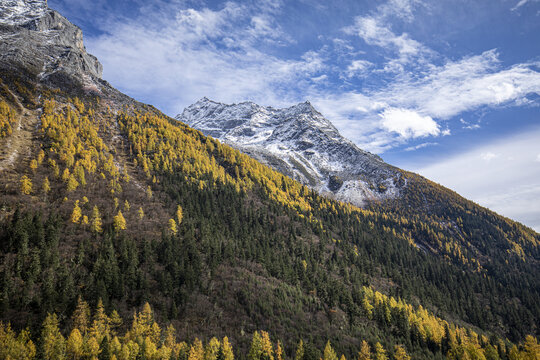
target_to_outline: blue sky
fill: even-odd
[[[422,174],[485,206],[540,230],[540,0],[409,0],[363,1],[356,0],[236,1],[49,0],[49,6],[59,11],[84,30],[86,48],[104,64],[104,78],[116,87],[140,101],[153,104],[172,117],[202,97],[228,103],[251,100],[263,105],[282,107],[308,100],[346,136],[365,149],[381,155],[387,162]]]

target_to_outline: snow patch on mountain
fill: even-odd
[[[378,156],[362,150],[344,136],[308,102],[281,109],[266,107],[250,102],[228,105],[204,98],[187,108],[175,118],[185,123],[248,154],[263,163],[307,185],[325,195],[360,206],[372,201],[398,197],[401,189],[406,184],[399,170],[387,164]]]

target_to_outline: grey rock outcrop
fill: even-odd
[[[58,85],[75,84],[98,90],[102,72],[102,66],[96,57],[87,53],[83,41],[82,31],[57,12],[48,8],[46,0],[5,0],[0,5],[0,65],[6,69],[22,69],[36,77],[38,81],[52,83]]]

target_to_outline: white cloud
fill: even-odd
[[[396,19],[405,22],[412,22],[414,19],[413,9],[416,7],[424,4],[419,0],[390,0],[378,6],[371,14],[355,17],[354,24],[346,27],[342,30],[347,34],[357,36],[365,41],[369,45],[376,46],[386,51],[385,57],[387,61],[379,71],[390,73],[399,74],[404,72],[407,65],[421,64],[426,63],[427,59],[434,55],[434,52],[419,42],[413,39],[405,32],[397,35],[392,29],[392,24],[394,24]],[[397,56],[387,56],[391,53],[395,53]]]
[[[537,2],[540,0],[520,0],[512,9],[511,7],[511,11],[515,11],[522,7],[523,6],[530,2]]]
[[[419,42],[409,38],[408,34],[397,35],[392,32],[386,25],[376,18],[367,16],[369,17],[356,17],[354,25],[345,29],[345,33],[357,35],[369,44],[384,47],[393,46],[402,54],[415,54],[419,52],[422,46]]]
[[[413,13],[414,7],[421,5],[423,3],[419,0],[389,0],[388,2],[381,5],[378,9],[379,14],[383,17],[395,16],[409,22],[413,21],[414,17]]]
[[[529,131],[487,144],[458,155],[415,170],[413,170],[456,191],[463,196],[470,199],[499,213],[522,222],[540,232],[540,167],[529,154],[540,154],[540,127]]]
[[[496,106],[525,97],[529,93],[540,93],[540,73],[531,68],[531,64],[518,64],[506,69],[500,69],[498,55],[494,49],[475,56],[465,58],[455,62],[449,61],[443,66],[431,66],[428,74],[420,79],[410,79],[406,78],[397,82],[383,92],[389,103],[393,102],[407,106],[420,108],[424,112],[435,118],[447,119],[466,111],[472,110],[480,106]]]
[[[387,108],[379,115],[382,119],[381,124],[386,130],[397,133],[402,137],[406,139],[430,136],[436,136],[440,134],[439,126],[430,116],[422,116],[415,112],[407,109],[391,108]]]
[[[540,162],[540,152],[537,156],[535,161],[538,162]]]
[[[349,66],[347,68],[347,76],[350,78],[354,76],[360,75],[364,75],[368,69],[374,65],[374,64],[366,60],[353,60]]]
[[[325,74],[315,77],[311,78],[312,81],[318,83],[318,82],[322,82],[328,79],[328,76]]]
[[[381,127],[381,113],[387,108],[407,109],[431,118],[433,122],[450,119],[463,113],[487,106],[492,107],[512,105],[528,105],[520,101],[533,92],[540,95],[540,73],[534,69],[535,63],[519,64],[506,68],[502,68],[496,50],[490,50],[479,55],[468,57],[455,61],[448,61],[440,66],[432,65],[426,66],[422,77],[400,76],[387,87],[362,94],[353,91],[330,96],[312,93],[313,101],[329,119],[335,122],[337,127],[348,137],[370,151],[380,153],[403,142],[397,142],[391,134],[377,134],[381,129],[391,130],[387,127]],[[439,132],[433,130],[426,133],[431,136],[448,135],[450,130],[448,128]],[[466,128],[471,130],[480,128],[480,124],[467,124]],[[358,111],[359,107],[365,111]]]
[[[496,158],[500,156],[490,151],[488,151],[480,154],[480,158],[488,162]]]
[[[405,151],[409,152],[412,151],[418,150],[424,148],[438,145],[438,143],[434,142],[425,142],[427,143],[422,143],[418,145],[405,148]]]
[[[393,51],[397,53],[398,57],[390,60],[383,69],[388,72],[402,72],[403,66],[415,58],[423,63],[423,58],[431,52],[417,41],[410,38],[408,34],[404,33],[400,35],[396,35],[390,28],[387,22],[379,17],[367,16],[360,16],[355,19],[354,25],[345,28],[344,32],[350,35],[355,35],[363,39],[367,44],[377,46],[389,51]]]

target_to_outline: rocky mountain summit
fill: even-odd
[[[204,98],[187,108],[175,118],[248,154],[258,160],[322,193],[359,206],[365,205],[368,201],[397,197],[405,185],[405,181],[398,170],[387,164],[378,156],[362,150],[341,135],[337,129],[308,102],[282,109],[261,106],[251,102],[227,105]]]
[[[46,0],[5,0],[0,3],[0,67],[14,71],[24,69],[25,74],[36,76],[38,80],[59,86],[82,85],[87,89],[99,91],[99,84],[102,74],[102,66],[96,57],[87,53],[83,43],[82,31],[57,12],[48,8]]]

